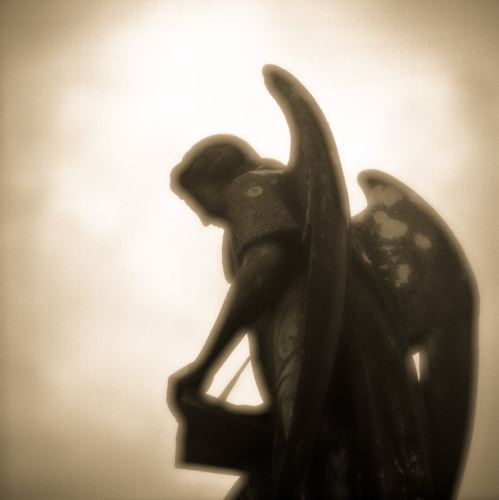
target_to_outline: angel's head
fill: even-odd
[[[207,215],[211,219],[225,219],[226,211],[228,190],[233,180],[239,176],[259,166],[260,157],[249,144],[237,137],[230,135],[215,135],[201,140],[187,152],[181,162],[171,172],[171,189],[188,203],[204,223],[206,219],[203,215]]]

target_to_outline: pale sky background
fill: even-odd
[[[355,178],[361,169],[377,168],[395,175],[423,196],[443,216],[461,243],[475,272],[481,294],[479,384],[474,432],[459,499],[499,498],[499,338],[497,332],[499,293],[498,225],[499,109],[499,2],[173,1],[40,1],[1,1],[1,229],[2,233],[1,270],[1,498],[17,500],[172,500],[221,499],[236,477],[174,468],[176,422],[164,403],[167,376],[194,359],[207,336],[227,290],[221,267],[221,229],[203,227],[195,215],[169,191],[169,171],[196,141],[215,132],[241,135],[262,155],[287,162],[290,141],[284,117],[262,83],[261,67],[274,62],[292,72],[314,95],[332,126],[345,172],[353,214],[364,206]],[[249,369],[232,397],[235,402],[256,402]]]

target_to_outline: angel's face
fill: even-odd
[[[210,183],[201,183],[190,187],[188,195],[183,199],[197,215],[205,226],[210,224],[217,225],[223,225],[226,215],[226,203],[228,186],[218,184]]]

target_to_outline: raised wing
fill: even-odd
[[[296,493],[296,484],[303,480],[312,452],[320,416],[322,412],[335,357],[343,308],[348,264],[350,218],[345,183],[333,136],[323,114],[309,92],[292,75],[278,67],[266,65],[263,70],[266,86],[285,114],[291,132],[291,152],[288,172],[292,180],[291,184],[299,206],[299,217],[303,220],[304,238],[309,254],[306,299],[304,305],[304,346],[290,431],[286,444],[280,475],[277,498],[289,498]]]
[[[474,333],[476,304],[476,288],[471,270],[457,241],[445,223],[427,203],[404,184],[387,174],[377,171],[364,171],[359,176],[359,183],[367,196],[368,207],[352,219],[352,238],[354,246],[371,269],[386,299],[396,308],[413,351],[420,354],[420,383],[432,441],[430,447],[436,494],[437,498],[450,497],[458,481],[462,462],[467,449],[468,436],[473,412],[476,357],[476,341]]]

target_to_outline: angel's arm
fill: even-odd
[[[250,246],[244,253],[241,265],[237,271],[218,317],[205,345],[194,363],[188,366],[184,374],[178,378],[177,387],[178,396],[184,389],[198,390],[206,379],[207,374],[222,363],[229,346],[237,333],[243,329],[251,327],[263,313],[269,304],[279,297],[289,275],[297,266],[296,249],[284,239],[273,238],[260,241]]]

